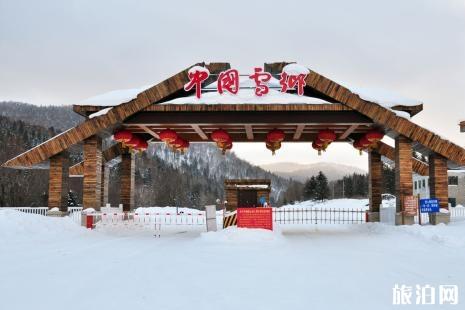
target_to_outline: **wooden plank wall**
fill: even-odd
[[[431,154],[428,159],[429,159],[429,177],[430,197],[439,199],[440,205],[441,208],[448,209],[448,178],[447,159],[440,155],[436,154]]]
[[[382,172],[383,174],[381,155],[375,151],[371,151],[369,154],[369,208],[370,212],[379,212],[379,209],[382,202]]]
[[[135,156],[130,152],[126,152],[121,155],[122,159],[120,166],[120,202],[123,206],[123,211],[128,212],[134,209],[135,172]]]
[[[396,204],[396,208],[397,212],[402,212],[402,203],[405,196],[409,196],[413,195],[412,156],[412,147],[411,140],[403,136],[398,136],[395,140],[395,172],[396,198],[397,196]]]
[[[60,211],[67,212],[67,203],[69,183],[69,153],[65,151],[51,157],[50,160],[49,181],[48,198],[48,208],[51,209],[56,207],[60,209]]]
[[[83,209],[92,208],[96,210],[100,210],[101,204],[101,185],[102,171],[101,173],[102,165],[102,142],[100,137],[96,136],[92,136],[84,141],[83,149],[84,163],[83,195]]]

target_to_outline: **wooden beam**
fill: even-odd
[[[305,126],[305,124],[301,124],[297,125],[297,126],[293,136],[293,140],[299,140],[304,130]]]
[[[189,94],[184,91],[184,85],[189,82],[188,70],[194,66],[192,66],[176,74],[164,81],[138,94],[137,97],[127,102],[114,107],[105,114],[94,118],[88,119],[82,123],[19,155],[3,164],[2,167],[29,167],[42,162],[54,155],[59,153],[67,149],[71,146],[95,135],[101,131],[121,123],[126,119],[131,116],[151,105],[162,101],[168,98],[183,96]],[[228,63],[216,63],[208,64],[200,63],[195,65],[205,66],[212,73],[219,72],[230,67]]]
[[[375,149],[379,153],[385,157],[393,161],[395,161],[395,149],[390,146],[382,142],[378,142],[378,143]],[[413,171],[418,174],[424,176],[428,176],[429,174],[429,168],[427,164],[417,159],[412,157]]]
[[[200,127],[199,125],[192,124],[191,126],[195,132],[199,135],[202,140],[207,140],[209,139],[207,135],[205,133]]]
[[[92,208],[98,211],[101,206],[101,187],[102,175],[101,171],[102,167],[102,154],[101,149],[102,143],[101,138],[96,135],[85,140],[83,148],[84,164],[83,194],[83,209]]]
[[[160,139],[159,135],[148,127],[144,125],[139,125],[140,128],[149,134],[153,137],[159,140],[160,140]]]
[[[248,124],[246,124],[245,126],[244,124],[247,139],[249,140],[253,140],[254,139],[254,135],[252,125]]]
[[[122,154],[122,160],[120,166],[120,203],[122,204],[124,212],[128,212],[134,209],[135,173],[135,156],[130,152]]]
[[[340,140],[344,140],[345,139],[358,128],[359,125],[358,124],[354,124],[354,125],[349,126],[346,131],[343,132],[339,137]]]
[[[122,147],[120,143],[117,143],[102,152],[103,160],[105,163],[110,161],[121,155],[123,151]],[[79,176],[83,176],[84,174],[84,162],[82,161],[74,165],[69,168],[69,175],[74,177]]]
[[[440,155],[436,154],[430,154],[429,158],[429,179],[430,197],[437,198],[439,201],[440,208],[448,209],[448,178],[447,159]]]
[[[395,174],[396,198],[396,211],[399,212],[405,211],[403,209],[403,202],[406,196],[413,196],[413,189],[412,146],[411,140],[406,137],[399,135],[395,140]],[[411,223],[411,219],[407,219],[405,216],[406,222],[404,223]]]
[[[375,151],[371,151],[369,154],[369,212],[380,212],[380,206],[382,203],[382,174],[383,168],[381,159],[381,155]],[[379,221],[379,214],[372,216],[370,222]]]
[[[398,116],[392,111],[376,103],[362,99],[358,94],[354,93],[347,88],[311,70],[306,79],[306,88],[322,93],[370,118],[371,120],[387,129],[391,129],[397,133],[406,137],[413,141],[417,142],[437,153],[460,165],[465,165],[465,149],[418,125],[405,118]]]
[[[213,124],[217,125],[228,124],[290,124],[307,124],[311,123],[326,124],[347,124],[352,125],[357,124],[372,125],[373,121],[367,117],[358,112],[350,111],[222,111],[200,111],[193,113],[189,111],[167,112],[142,112],[132,116],[123,122],[127,125],[142,125],[165,124],[169,125],[184,124],[196,125],[207,124]]]
[[[60,212],[61,211],[67,212],[67,203],[69,183],[68,177],[69,175],[69,153],[66,151],[55,155],[50,158],[49,180],[48,199],[48,209],[59,208]]]

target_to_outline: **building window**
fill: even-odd
[[[448,179],[448,184],[451,185],[458,185],[458,176],[449,176]]]
[[[426,188],[425,178],[424,180],[423,178],[422,183],[423,188]]]
[[[450,198],[449,197],[448,202],[451,206],[452,207],[456,207],[456,198]]]
[[[415,181],[414,184],[414,189],[417,190],[417,181]]]

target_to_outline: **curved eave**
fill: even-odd
[[[465,121],[462,121],[460,124],[460,130],[461,132],[465,132]]]
[[[419,113],[423,110],[423,104],[419,104],[419,105],[410,106],[402,105],[396,105],[391,107],[391,109],[398,111],[401,111],[409,113],[411,117],[412,117]]]

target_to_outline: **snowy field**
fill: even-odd
[[[298,225],[278,227],[274,232],[231,228],[214,233],[204,233],[199,229],[181,230],[155,239],[151,230],[104,226],[91,231],[79,226],[69,218],[50,218],[7,210],[0,210],[0,309],[116,309],[354,309],[383,309],[400,308],[392,305],[392,288],[396,285],[429,285],[454,284],[463,290],[465,286],[465,222],[456,222],[446,226],[413,226],[397,227],[380,224],[332,225]],[[463,310],[460,299],[458,306],[410,306],[431,309],[455,308]],[[366,200],[348,202],[349,208],[364,207]],[[341,201],[333,201],[334,207],[341,207]]]

